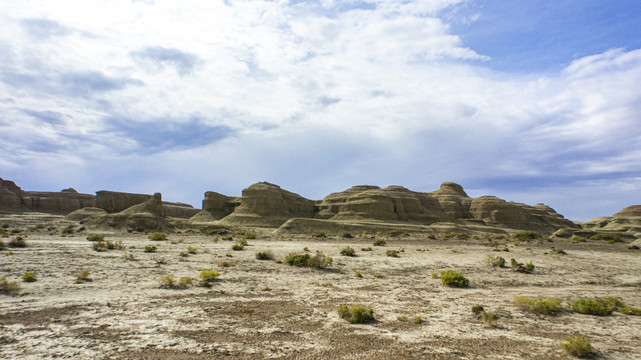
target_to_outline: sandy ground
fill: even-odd
[[[641,307],[641,251],[628,249],[627,244],[597,241],[575,244],[569,242],[504,244],[510,252],[494,252],[486,240],[435,240],[419,236],[387,239],[387,246],[373,246],[371,236],[348,239],[333,237],[322,239],[305,236],[277,237],[267,229],[254,229],[258,236],[242,251],[232,251],[233,243],[196,233],[169,234],[167,241],[149,241],[145,235],[106,235],[107,240],[121,240],[136,260],[123,260],[123,250],[95,252],[84,233],[61,237],[62,224],[49,217],[23,219],[3,217],[5,221],[24,230],[29,247],[0,251],[0,276],[19,283],[22,289],[16,294],[0,294],[0,359],[80,358],[137,359],[413,359],[568,359],[558,344],[567,335],[587,335],[600,359],[641,359],[641,317],[617,313],[603,318],[566,311],[554,316],[533,314],[516,308],[512,303],[515,296],[559,297],[566,305],[579,298],[613,295],[634,306]],[[296,268],[282,263],[256,260],[256,252],[271,250],[278,260],[290,252],[303,253],[305,248],[332,256],[334,261],[329,269]],[[216,269],[222,274],[211,288],[160,289],[159,278],[168,275],[197,278],[204,269]],[[339,317],[336,310],[340,304],[356,304],[372,307],[376,321],[369,324],[352,325]],[[517,273],[508,268],[494,268],[484,263],[487,253],[524,262],[532,261],[536,267],[534,274]],[[470,279],[470,288],[448,288],[430,274],[446,269],[458,271]],[[499,315],[496,328],[488,327],[470,311],[475,304]],[[81,284],[75,283],[77,271],[89,270],[92,281]],[[25,271],[36,272],[39,281],[29,283],[20,282]],[[348,245],[356,249],[356,257],[340,256],[340,249]],[[568,255],[549,255],[550,246],[564,249]],[[197,253],[182,257],[188,246],[197,247]],[[157,253],[144,253],[145,245],[156,245]],[[398,258],[385,256],[389,249],[401,251]],[[216,265],[221,259],[234,262],[228,268]],[[26,230],[45,220],[42,230]],[[419,315],[423,323],[411,321]],[[398,316],[406,316],[408,321],[399,321]],[[360,251],[369,246],[374,251]],[[355,269],[363,274],[355,277]]]

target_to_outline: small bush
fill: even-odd
[[[222,240],[229,241],[233,241],[233,237],[231,236],[224,236],[223,235]]]
[[[353,257],[356,256],[355,251],[354,249],[348,246],[346,247],[345,247],[340,250],[340,254],[343,256],[349,256]]]
[[[499,256],[495,256],[490,254],[488,254],[485,260],[488,265],[495,267],[505,267],[506,263],[506,261],[503,257]]]
[[[575,357],[582,358],[591,357],[594,355],[592,347],[589,341],[586,337],[580,336],[573,337],[567,336],[565,338],[565,342],[560,342],[562,349],[568,354]]]
[[[514,305],[522,309],[538,314],[553,314],[562,311],[561,300],[557,298],[549,298],[545,299],[540,297],[528,297],[516,296],[513,301]]]
[[[484,311],[480,313],[480,317],[483,322],[487,326],[491,328],[494,328],[498,319],[498,315],[496,313],[492,312],[486,312]]]
[[[454,287],[467,287],[469,284],[469,280],[459,273],[451,270],[445,270],[440,272],[440,276],[442,283],[447,286]]]
[[[640,249],[639,246],[635,245],[630,245],[628,248],[628,249],[633,250],[638,250]],[[0,248],[1,249],[2,249],[1,245]]]
[[[348,232],[346,232],[342,234],[341,237],[344,238],[353,238],[352,234]]]
[[[362,248],[361,251],[372,251],[374,250],[370,247],[366,247],[368,248]]]
[[[386,255],[389,257],[399,257],[399,251],[390,249],[386,251]]]
[[[340,305],[338,309],[338,313],[340,317],[346,320],[352,324],[361,324],[368,323],[374,320],[373,311],[371,308],[361,305],[354,304],[354,305],[348,307],[347,305]]]
[[[91,273],[90,272],[86,270],[83,270],[76,273],[77,280],[76,278],[75,282],[78,283],[83,283],[92,281],[92,279],[90,277]]]
[[[202,228],[201,231],[203,233],[206,235],[211,235],[209,236],[218,235],[222,235],[227,234],[228,230],[224,228]]]
[[[125,260],[134,261],[135,259],[135,258],[133,254],[134,253],[130,253],[124,252],[122,258]]]
[[[179,279],[178,286],[182,288],[186,288],[192,286],[193,279],[190,277],[182,277]]]
[[[629,315],[641,316],[641,308],[633,307],[625,305],[618,308],[618,311],[622,313],[622,314]]]
[[[401,315],[397,317],[397,321],[398,321],[402,322],[407,321],[407,316],[403,315]]]
[[[535,267],[531,261],[528,263],[524,265],[525,264],[520,263],[513,258],[511,260],[511,266],[515,272],[516,271],[526,273],[531,273],[534,271]]]
[[[519,232],[513,235],[513,239],[517,241],[521,241],[530,242],[528,241],[543,239],[544,237],[543,235],[537,232],[529,231],[522,231],[524,232]]]
[[[197,248],[190,246],[188,246],[187,251],[188,253],[192,254],[196,254],[197,252]]]
[[[373,244],[375,246],[386,246],[386,241],[382,239],[376,239]]]
[[[173,275],[166,275],[168,276],[164,276],[159,279],[159,287],[162,288],[175,288],[178,286],[176,281]]]
[[[325,232],[322,232],[318,233],[312,234],[313,237],[320,238],[327,238],[328,236],[329,235]]]
[[[74,227],[73,225],[68,225],[68,226],[64,228],[61,232],[62,235],[69,235],[74,233],[75,232]]]
[[[256,234],[252,232],[246,232],[245,234],[245,238],[248,239],[256,239]]]
[[[248,243],[246,239],[238,239],[234,242],[237,244],[244,246],[248,246]]]
[[[484,312],[484,307],[480,305],[473,305],[471,309],[472,313],[477,314],[477,315],[483,312]]]
[[[28,246],[25,240],[22,236],[16,236],[16,237],[8,242],[8,247],[15,248],[24,248]]]
[[[409,234],[407,231],[401,230],[391,230],[386,233],[386,235],[389,237],[394,237],[409,236]]]
[[[214,263],[220,267],[229,267],[233,265],[234,263],[234,261],[232,260],[218,260]]]
[[[303,267],[322,268],[328,267],[333,263],[333,259],[319,251],[318,250],[315,256],[311,256],[308,254],[299,254],[291,253],[286,256],[284,260],[285,263],[291,266]]]
[[[15,281],[9,281],[4,277],[0,277],[0,293],[2,293],[6,294],[18,292],[20,288],[19,284]]]
[[[363,277],[362,273],[358,270],[354,269],[353,271],[354,271],[355,276],[361,278]]]
[[[89,234],[86,239],[93,242],[96,241],[104,241],[105,237],[105,235],[99,234]]]
[[[272,260],[274,259],[274,255],[272,251],[268,250],[267,251],[261,252],[257,252],[256,255],[256,259],[261,260]]]
[[[590,240],[604,240],[616,242],[620,242],[623,241],[619,236],[615,234],[603,233],[599,233],[589,237]]]
[[[598,298],[593,299],[584,299],[573,302],[571,305],[572,310],[579,313],[600,316],[606,316],[612,314],[613,311],[616,310],[616,306],[610,301],[604,299]]]
[[[384,275],[379,273],[375,274],[373,276],[378,279],[383,278],[384,278]]]
[[[232,246],[232,250],[236,251],[240,251],[244,250],[244,246],[241,244],[235,244]]]
[[[149,239],[153,241],[160,241],[165,240],[167,239],[167,235],[163,232],[155,232],[148,236],[148,240]]]
[[[153,253],[157,251],[157,247],[152,245],[148,245],[144,247],[144,252],[149,253]]]
[[[420,324],[424,321],[422,321],[422,317],[418,315],[416,315],[415,317],[414,315],[413,322],[416,324]]]
[[[216,278],[220,276],[220,274],[218,271],[211,269],[213,270],[202,270],[199,276],[201,280],[200,281],[199,285],[205,287],[211,287],[211,283],[216,280]]]
[[[571,239],[572,244],[573,243],[586,242],[586,238],[581,236],[575,235],[573,235]]]
[[[439,277],[438,273],[436,272],[432,272],[431,277],[433,279],[438,279]]]
[[[31,272],[25,272],[22,276],[22,281],[25,282],[33,282],[37,281],[37,278],[35,273]]]

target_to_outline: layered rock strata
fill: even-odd
[[[59,192],[46,192],[24,191],[12,181],[4,180],[0,178],[0,211],[7,212],[39,212],[62,215],[65,215],[75,210],[87,207],[94,206],[95,196],[88,194],[82,194],[73,189],[66,189]]]
[[[96,191],[95,207],[105,210],[108,213],[117,213],[125,210],[135,205],[143,203],[153,197],[154,195],[129,193],[110,191]],[[163,202],[164,211],[167,216],[187,219],[197,214],[200,210],[190,205],[181,203]]]
[[[99,214],[87,216],[81,223],[90,228],[95,228],[104,229],[104,228],[143,232],[144,231],[168,231],[170,227],[166,217],[165,208],[162,202],[162,195],[157,193],[144,202],[130,207],[120,212],[112,214]]]

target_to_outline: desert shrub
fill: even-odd
[[[564,250],[559,248],[551,247],[550,249],[550,253],[553,254],[561,255],[565,255],[567,254]]]
[[[229,267],[233,265],[234,264],[234,260],[218,260],[214,263],[220,267]]]
[[[256,239],[256,234],[252,232],[246,232],[245,234],[245,238],[248,239]]]
[[[236,251],[240,251],[244,250],[244,246],[241,244],[235,244],[232,246],[232,250]]]
[[[185,251],[182,252],[181,253],[180,251],[179,256],[184,257],[188,257],[189,255],[189,253]]]
[[[442,234],[442,238],[445,240],[447,240],[456,237],[457,233],[455,232],[448,232],[450,233],[446,233]]]
[[[113,241],[105,240],[101,240],[103,241],[97,241],[93,242],[92,247],[94,250],[100,252],[100,251],[113,250],[121,250],[125,248],[121,240]]]
[[[256,255],[256,259],[261,260],[272,260],[274,259],[274,255],[272,251],[268,250],[267,251],[261,252],[257,252]]]
[[[366,247],[368,248],[362,248],[361,251],[372,251],[374,250],[370,247]]]
[[[485,262],[489,265],[495,267],[505,267],[506,263],[506,261],[503,257],[499,256],[496,256],[489,254],[486,257]]]
[[[312,234],[313,237],[320,238],[327,238],[328,236],[329,235],[325,232],[318,232],[320,233],[316,233]]]
[[[62,229],[61,234],[64,235],[69,235],[74,233],[75,232],[74,227],[73,225],[69,225]]]
[[[415,317],[414,315],[413,322],[416,324],[420,324],[424,321],[422,321],[422,317],[418,315],[416,315]]]
[[[166,275],[168,276],[164,276],[159,279],[159,284],[160,288],[174,288],[178,285],[173,275]]]
[[[498,315],[496,313],[492,312],[486,312],[484,311],[480,313],[480,317],[483,323],[487,326],[491,328],[494,328],[498,319]]]
[[[477,314],[477,315],[483,312],[484,312],[484,307],[481,305],[473,305],[471,309],[472,313]]]
[[[223,235],[222,240],[229,241],[233,241],[233,237],[231,236],[224,236]]]
[[[586,238],[581,236],[575,235],[573,235],[571,239],[572,244],[573,243],[586,242]]]
[[[589,237],[590,240],[605,240],[609,241],[611,240],[614,242],[621,242],[622,240],[619,236],[615,234],[603,233],[599,233]]]
[[[224,228],[202,228],[200,231],[206,235],[211,235],[209,236],[218,235],[223,235],[228,233],[228,230]]]
[[[200,281],[199,285],[205,287],[211,287],[211,283],[216,280],[216,278],[220,276],[220,274],[218,271],[211,269],[213,270],[202,270],[199,276],[201,280]]]
[[[579,313],[600,316],[606,316],[612,314],[613,311],[616,310],[616,306],[610,301],[600,298],[593,299],[583,299],[575,301],[571,305],[572,310]]]
[[[451,270],[443,270],[440,274],[441,281],[444,285],[452,287],[467,287],[469,284],[469,280],[459,273]]]
[[[358,270],[354,269],[353,271],[354,271],[355,276],[361,278],[363,277],[362,273]]]
[[[543,235],[537,232],[529,231],[523,231],[517,233],[513,235],[513,239],[517,241],[519,241],[530,242],[528,241],[543,239],[544,237]]]
[[[535,267],[531,261],[525,265],[517,261],[513,258],[511,260],[511,266],[515,272],[516,271],[526,273],[531,273],[534,271]]]
[[[147,245],[146,247],[145,245],[144,251],[147,253],[152,253],[157,251],[157,247],[152,245]]]
[[[149,239],[153,241],[160,241],[165,240],[167,239],[167,235],[163,232],[155,232],[148,236],[148,240]]]
[[[379,273],[375,274],[373,276],[378,279],[383,278],[384,278],[384,275]]]
[[[633,250],[638,250],[640,249],[639,246],[635,245],[630,245],[628,248],[628,249]],[[2,246],[0,246],[0,251],[2,248]]]
[[[197,248],[190,246],[187,247],[187,252],[191,254],[196,254],[197,252]]]
[[[409,234],[407,231],[403,230],[391,230],[386,233],[386,235],[389,237],[394,237],[409,236]]]
[[[389,257],[399,257],[399,251],[395,250],[391,250],[391,249],[386,251],[386,255]]]
[[[465,240],[469,239],[469,234],[465,233],[457,233],[456,238],[459,240]]]
[[[305,252],[309,252],[310,251],[308,247],[304,247],[303,249]]]
[[[179,280],[178,285],[182,288],[186,288],[191,286],[193,281],[194,280],[190,277],[181,277]]]
[[[5,245],[3,241],[1,239],[0,241],[0,250],[4,250]]]
[[[83,270],[76,273],[76,277],[77,277],[75,281],[77,283],[83,283],[92,281],[92,279],[90,277],[91,273],[90,272],[86,270]]]
[[[104,241],[105,237],[105,235],[99,234],[88,234],[87,238],[85,238],[89,241]]]
[[[373,244],[375,246],[384,246],[386,245],[386,241],[382,239],[376,239]]]
[[[439,277],[438,273],[436,272],[432,272],[431,277],[433,279],[438,279]]]
[[[234,242],[237,244],[244,246],[248,246],[248,243],[246,239],[238,239]]]
[[[560,342],[562,349],[568,354],[575,357],[582,358],[592,357],[594,354],[591,345],[589,341],[586,337],[580,336],[573,337],[567,336],[564,341]]]
[[[24,248],[28,246],[25,239],[21,236],[16,236],[16,237],[8,242],[8,247],[17,248]]]
[[[0,277],[0,293],[2,293],[6,294],[18,292],[20,288],[19,284],[15,281],[9,281],[4,277]]]
[[[629,315],[641,316],[641,308],[634,307],[625,305],[618,308],[618,311],[622,313],[622,314]]]
[[[134,253],[130,253],[124,252],[122,258],[125,260],[134,261],[135,259],[135,258],[133,254]]]
[[[405,315],[399,315],[401,316],[397,316],[397,321],[398,321],[402,322],[407,321],[407,316]]]
[[[355,251],[354,249],[348,246],[346,247],[345,247],[340,250],[340,254],[344,256],[349,256],[353,257],[356,256]]]
[[[513,303],[516,307],[538,314],[553,314],[558,312],[562,310],[561,300],[557,298],[549,298],[545,299],[540,297],[528,297],[516,296],[513,301]]]
[[[374,320],[373,310],[370,308],[363,305],[355,304],[351,306],[344,305],[340,305],[337,311],[340,317],[346,320],[352,324],[361,324],[368,323]]]
[[[352,234],[348,232],[346,232],[342,234],[341,237],[344,238],[353,238]]]
[[[25,282],[33,282],[37,281],[37,278],[35,273],[31,272],[25,272],[22,276],[22,281]]]
[[[318,250],[315,256],[311,256],[308,254],[302,254],[290,253],[285,256],[284,262],[291,266],[303,267],[322,268],[328,267],[333,263],[333,259],[319,251]]]

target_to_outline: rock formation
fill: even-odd
[[[299,217],[306,218],[314,217],[315,213],[315,202],[304,198],[297,194],[281,189],[279,186],[265,182],[261,182],[253,185],[243,190],[240,205],[232,213],[221,220],[223,224],[236,225],[265,226],[275,227],[279,226],[291,218]]]
[[[211,191],[205,192],[204,200],[202,202],[202,210],[189,219],[194,223],[204,223],[222,219],[233,212],[236,207],[240,205],[240,198],[233,198]]]
[[[73,189],[66,189],[59,192],[44,192],[24,191],[13,182],[5,180],[0,178],[0,211],[9,212],[38,212],[65,215],[75,210],[87,207],[94,206],[95,196],[88,194],[81,194]]]
[[[153,197],[152,195],[107,191],[96,191],[95,207],[100,208],[109,213],[117,213],[129,208],[132,206],[146,202],[149,199]],[[166,216],[187,219],[197,214],[200,210],[193,208],[193,206],[187,204],[179,203],[163,202],[164,209]]]
[[[641,238],[641,205],[632,205],[621,210],[611,216],[599,217],[594,218],[589,221],[582,224],[582,229],[584,230],[596,232],[613,232],[625,237],[633,236],[637,238]]]
[[[165,210],[162,201],[162,195],[158,192],[144,202],[130,207],[120,212],[114,214],[92,215],[85,218],[81,223],[90,228],[98,228],[102,229],[106,228],[133,231],[168,231],[170,227],[165,216]]]

